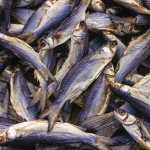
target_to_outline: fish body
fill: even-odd
[[[150,37],[150,30],[148,30],[148,31],[137,38],[131,41],[124,53],[124,55],[120,60],[117,65],[115,78],[115,82],[121,83],[124,80],[126,76],[133,72],[140,64],[144,59],[150,55],[150,47],[149,43]],[[136,64],[135,62],[136,60]]]
[[[17,114],[23,118],[23,119],[27,121],[31,120],[35,120],[36,119],[35,108],[32,108],[28,110],[26,109],[31,100],[30,95],[31,93],[29,91],[23,75],[23,73],[20,69],[20,71],[16,73],[12,73],[10,81],[10,89],[11,87],[10,100],[12,105]]]
[[[34,120],[36,121],[32,121],[24,122],[19,124],[13,125],[3,130],[4,131],[0,133],[1,137],[1,140],[0,145],[7,145],[12,143],[17,144],[35,143],[48,144],[54,143],[61,144],[81,143],[85,143],[93,146],[99,149],[102,149],[107,148],[108,150],[108,147],[117,143],[115,140],[108,138],[89,133],[86,133],[82,131],[76,126],[72,125],[68,123],[56,123],[54,127],[51,131],[52,132],[47,132],[48,122],[46,121],[38,120]]]
[[[33,48],[23,41],[17,38],[6,36],[2,34],[0,34],[0,44],[12,51],[12,52],[20,58],[24,60],[31,66],[37,69],[40,73],[43,78],[47,81],[52,77],[55,80],[49,71],[46,67],[41,61],[39,58],[38,52],[37,54],[33,49]]]
[[[111,93],[109,88],[109,84],[113,81],[114,77],[114,72],[112,64],[108,64],[110,65],[107,65],[101,74],[95,82],[86,98],[83,106],[82,109],[79,114],[78,119],[78,124],[83,123],[81,122],[87,118],[94,116],[103,114],[106,110],[110,99]]]

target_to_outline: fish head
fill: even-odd
[[[112,41],[111,41],[107,43],[108,45],[109,50],[111,54],[115,54],[118,46],[118,44],[116,40]]]
[[[125,84],[115,83],[111,83],[111,89],[117,93],[121,93],[119,92],[121,91],[125,93],[128,94],[130,90],[130,86],[124,85]]]
[[[124,125],[132,125],[137,122],[137,119],[132,115],[122,109],[115,109],[114,112],[115,117]]]
[[[49,50],[53,48],[53,40],[50,36],[50,38],[42,39],[39,41],[39,44],[37,48],[39,51]]]
[[[123,31],[127,34],[137,33],[141,32],[141,26],[137,25],[134,25],[130,23],[125,23],[123,29]]]
[[[73,33],[73,36],[75,40],[80,42],[82,40],[86,38],[87,32],[87,28],[86,24],[84,20],[80,21],[80,22],[77,26]]]
[[[105,11],[105,4],[100,0],[92,0],[91,3],[91,4],[94,8],[94,9],[98,11],[103,12]]]

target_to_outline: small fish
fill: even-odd
[[[101,1],[103,0],[91,0],[90,5],[89,3],[89,8],[95,11],[100,12],[104,12],[105,10],[105,4]]]
[[[16,19],[18,23],[25,25],[26,24],[28,20],[32,15],[35,11],[30,9],[21,8],[18,8],[14,9],[11,13],[11,14],[15,19],[15,21]]]
[[[114,140],[110,138],[96,135],[91,133],[86,133],[82,131],[81,130],[79,127],[72,125],[68,123],[56,123],[54,127],[51,131],[52,132],[47,132],[48,123],[49,122],[40,120],[36,120],[34,121],[30,121],[17,124],[11,126],[3,130],[0,134],[1,139],[0,141],[0,145],[2,145],[13,144],[14,142],[22,145],[23,144],[29,143],[33,144],[34,143],[49,144],[53,143],[62,144],[81,143],[85,143],[91,145],[96,148],[101,149],[109,149],[108,145],[109,146],[112,146],[118,143]],[[42,135],[42,139],[41,137]]]
[[[117,17],[117,16],[106,13],[101,13],[95,12],[97,13],[93,13],[89,14],[86,20],[86,22],[88,29],[89,29],[96,32],[103,30],[109,31],[115,34],[122,36],[129,34],[138,33],[141,31],[140,26],[138,26],[126,21],[121,18]]]
[[[21,68],[15,68],[17,69],[13,70],[10,81],[10,100],[14,110],[15,110],[17,114],[23,118],[23,119],[28,121],[31,120],[35,120],[36,118],[35,112],[36,112],[35,108],[29,109],[31,110],[26,110],[27,107],[31,100],[30,95],[31,93],[29,91],[24,77],[23,74],[22,70],[19,69]]]
[[[98,115],[104,114],[108,106],[111,94],[109,87],[109,84],[113,81],[114,77],[114,69],[112,65],[113,64],[108,64],[110,65],[107,65],[101,74],[95,82],[86,98],[83,106],[81,111],[80,112],[78,116],[78,124],[81,124],[83,120],[85,120],[87,118]]]
[[[136,141],[146,149],[149,150],[150,148],[150,134],[149,130],[150,128],[150,124],[146,122],[140,120],[136,118],[136,117],[121,109],[116,109],[114,112],[114,114],[115,116],[125,129],[134,139]]]
[[[115,2],[125,7],[127,7],[127,8],[132,10],[140,14],[150,15],[150,11],[144,7],[142,6],[138,3],[137,2],[136,0],[125,0],[127,1],[121,0],[112,0]]]
[[[57,81],[57,83],[55,82],[51,83],[48,88],[48,97],[54,92],[55,92],[58,87],[61,83],[63,79],[72,67],[74,65],[85,56],[88,52],[89,46],[88,44],[89,40],[88,31],[84,20],[82,21],[80,21],[76,27],[75,31],[73,33],[71,40],[71,45],[68,56],[60,70],[56,73],[54,77]]]
[[[116,69],[115,82],[121,83],[125,78],[128,75],[134,71],[140,64],[144,59],[150,55],[150,44],[149,46],[150,38],[150,30],[148,30],[148,31],[137,38],[131,41],[128,46],[124,53],[124,55],[120,60],[117,65]],[[136,60],[136,64],[135,62]]]
[[[40,86],[36,93],[34,93],[34,97],[32,101],[29,103],[28,108],[28,109],[30,108],[38,102],[39,102],[39,109],[42,113],[44,111],[46,103],[47,97],[48,86],[48,82],[43,79],[39,73],[38,70],[34,70],[36,71],[34,73],[36,77],[40,84]],[[48,69],[49,69],[52,73],[56,62],[56,51],[52,50],[50,51],[41,51],[39,54],[42,61]]]
[[[90,0],[81,0],[80,4],[72,13],[68,18],[64,20],[58,28],[57,28],[45,38],[41,38],[43,39],[41,40],[39,46],[38,44],[38,48],[39,52],[41,50],[49,50],[65,42],[70,38],[71,38],[72,34],[75,29],[77,25],[80,21],[85,19],[85,12],[90,2]]]
[[[39,58],[39,54],[34,51],[33,48],[23,41],[17,38],[6,36],[2,34],[0,34],[0,45],[4,46],[4,47],[9,49],[10,50],[16,55],[23,60],[25,60],[27,63],[28,64],[32,67],[33,67],[39,71],[41,75],[44,79],[44,80],[48,81],[49,79],[50,78],[54,80],[55,80],[51,73],[49,71],[46,67],[41,61]]]
[[[86,90],[91,83],[99,76],[104,68],[112,59],[116,51],[117,47],[117,42],[115,41],[111,41],[113,42],[108,42],[106,45],[99,49],[100,50],[92,53],[91,53],[82,59],[77,63],[71,69],[65,77],[62,82],[59,93],[53,104],[42,113],[39,118],[43,118],[47,116],[48,115],[49,120],[49,124],[48,131],[50,131],[53,127],[55,123],[56,122],[60,111],[65,102],[68,100],[74,101],[82,92],[82,91]]]
[[[36,11],[35,12],[30,18],[26,24],[19,37],[20,38],[24,40],[29,44],[31,43],[42,35],[45,31],[54,29],[54,28],[58,27],[59,24],[65,19],[66,19],[71,12],[73,8],[74,4],[76,0],[65,0],[61,1],[61,0],[58,1],[54,4],[50,4],[48,3],[52,3],[48,0]]]

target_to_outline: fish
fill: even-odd
[[[40,51],[45,50],[49,50],[65,42],[69,39],[71,38],[71,36],[77,25],[80,21],[85,19],[85,12],[90,2],[90,0],[81,0],[81,1],[78,7],[73,11],[69,17],[62,22],[58,28],[57,28],[52,32],[44,38],[42,38],[38,46],[38,50]]]
[[[93,10],[99,12],[104,12],[105,10],[105,5],[102,0],[91,0],[91,1],[88,7]]]
[[[12,10],[11,14],[15,19],[16,21],[17,19],[17,22],[23,25],[25,25],[26,24],[28,20],[32,15],[35,11],[30,9],[21,8],[17,8],[13,10]]]
[[[62,82],[59,93],[53,104],[42,113],[39,117],[39,118],[43,118],[47,116],[48,114],[49,124],[48,131],[50,131],[53,127],[55,123],[57,120],[59,113],[62,108],[62,107],[67,100],[71,100],[72,101],[76,99],[82,92],[82,91],[86,90],[91,83],[99,76],[104,68],[112,59],[116,51],[117,47],[117,42],[115,41],[111,41],[113,42],[108,42],[106,45],[99,49],[100,50],[92,53],[91,53],[82,59],[77,63],[71,69],[65,77]]]
[[[51,132],[47,132],[48,122],[49,121],[36,120],[34,121],[30,121],[17,124],[11,126],[7,128],[0,132],[1,142],[0,140],[0,145],[5,145],[13,143],[19,144],[34,143],[48,144],[55,143],[59,144],[84,143],[91,145],[99,149],[109,149],[109,146],[112,146],[118,143],[114,140],[110,138],[96,135],[91,133],[86,133],[82,131],[81,130],[79,127],[72,125],[68,123],[61,123],[57,122]],[[42,135],[42,139],[41,137]]]
[[[35,120],[36,118],[36,111],[35,107],[28,110],[26,109],[31,100],[30,95],[30,93],[27,86],[22,70],[20,68],[16,68],[16,69],[12,71],[10,82],[10,100],[13,108],[20,117],[27,121],[31,120]]]
[[[77,120],[79,125],[87,118],[92,117],[98,115],[104,114],[108,106],[111,94],[109,87],[109,85],[112,81],[113,83],[114,75],[114,69],[112,64],[108,64],[105,68],[101,74],[97,79],[89,92],[89,93],[86,98],[84,102],[83,106],[78,116],[78,120]]]
[[[97,32],[103,30],[109,31],[117,35],[124,36],[124,35],[133,34],[141,32],[141,30],[140,26],[132,24],[132,23],[126,21],[121,18],[117,17],[117,16],[106,13],[102,13],[96,12],[94,13],[90,13],[87,18],[86,21],[86,22],[88,29],[94,32]]]
[[[117,109],[113,111],[115,116],[125,129],[134,139],[136,141],[146,149],[150,149],[149,140],[150,142],[150,134],[149,132],[150,124],[146,122],[142,121],[134,116],[125,111],[121,109]]]
[[[140,64],[144,59],[150,55],[150,50],[149,52],[150,47],[149,46],[149,42],[150,30],[148,30],[148,31],[141,35],[137,38],[131,41],[128,46],[124,53],[124,55],[120,60],[117,65],[116,70],[115,80],[113,81],[120,83],[124,80],[126,76],[132,73]],[[135,60],[137,60],[136,62],[135,64]]]
[[[42,35],[45,31],[50,30],[52,30],[58,26],[62,21],[68,17],[72,10],[75,2],[75,0],[65,0],[61,1],[61,0],[58,1],[54,4],[50,4],[48,3],[52,3],[48,0],[36,11],[35,11],[28,21],[24,27],[24,28],[21,33],[18,37],[24,40],[29,44],[31,43]]]
[[[51,79],[55,80],[53,76],[46,67],[41,61],[39,58],[39,54],[35,52],[33,48],[23,41],[19,39],[14,37],[10,37],[0,33],[0,45],[4,46],[4,47],[9,49],[10,50],[17,56],[23,60],[25,60],[27,63],[28,64],[32,67],[33,67],[38,70],[43,78],[47,81],[48,81],[50,77]]]
[[[112,0],[115,2],[125,7],[127,7],[127,8],[132,10],[140,14],[150,15],[150,11],[141,5],[135,0],[125,0],[127,1],[121,0]]]
[[[55,74],[54,78],[55,78],[57,82],[52,82],[48,87],[48,97],[55,92],[58,87],[61,83],[63,79],[72,67],[74,65],[80,60],[87,54],[89,49],[88,40],[89,40],[88,31],[84,20],[83,20],[78,23],[74,32],[73,33],[71,40],[71,46],[69,52],[68,57],[65,61],[60,70]]]
[[[30,108],[38,102],[39,102],[39,109],[42,113],[44,111],[46,103],[47,97],[48,99],[47,95],[48,89],[48,82],[44,80],[40,74],[39,74],[38,70],[34,70],[36,71],[34,73],[36,77],[40,84],[40,86],[38,90],[37,90],[35,94],[34,92],[34,98],[32,100],[29,104],[27,108],[28,109]],[[56,61],[56,51],[52,50],[50,51],[41,51],[39,54],[42,61],[46,66],[47,67],[49,71],[53,72]]]

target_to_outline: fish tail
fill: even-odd
[[[91,130],[91,129],[97,132],[96,133],[96,134],[104,136],[110,137],[120,128],[121,124],[116,120],[114,115],[112,111],[111,113],[109,113],[101,115],[88,118],[84,120],[84,121],[80,124],[84,127]]]
[[[40,101],[40,108],[41,112],[43,112],[45,107],[46,99],[46,93],[41,89],[43,88],[39,88],[35,95],[33,99],[28,106],[27,109],[31,108],[33,106]]]
[[[102,136],[95,135],[96,137],[96,145],[95,146],[100,150],[110,150],[112,149],[108,146],[113,146],[119,143],[115,140],[111,138]]]
[[[45,66],[45,65],[41,68],[43,69],[38,70],[45,81],[49,81],[51,79],[56,82],[57,82],[53,75],[51,73]]]
[[[60,110],[59,107],[55,106],[53,105],[55,104],[52,105],[43,112],[39,117],[40,118],[46,118],[44,117],[48,116],[48,132],[50,132],[53,127],[54,126],[56,121],[57,121],[59,114]]]

